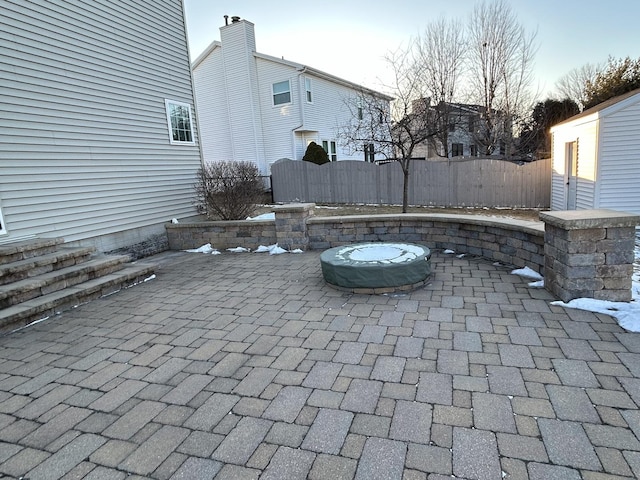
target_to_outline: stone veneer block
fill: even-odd
[[[275,222],[277,243],[283,248],[291,250],[296,249],[306,250],[309,245],[309,236],[307,230],[307,219],[313,215],[315,203],[293,203],[275,206],[273,209],[276,218]]]
[[[570,211],[544,212],[539,215],[545,223],[545,288],[566,302],[576,298],[586,297],[606,300],[627,302],[631,300],[632,271],[635,228],[640,222],[640,216],[628,213],[604,209]]]

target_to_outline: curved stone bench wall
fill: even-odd
[[[284,231],[284,235],[277,235],[276,221],[217,221],[166,225],[170,250],[183,250],[197,247],[209,243],[219,249],[241,246],[254,249],[261,245],[270,245],[278,242],[285,248],[325,249],[358,242],[397,241],[421,243],[433,249],[451,249],[458,253],[472,254],[515,266],[527,266],[541,273],[544,262],[544,225],[540,222],[528,222],[506,218],[494,218],[469,215],[419,214],[352,216],[336,217],[306,217],[306,231],[307,245],[292,244],[289,238],[294,232],[299,233],[301,229],[281,221],[280,229]],[[287,210],[285,216],[295,222]]]
[[[487,259],[520,267],[527,266],[541,273],[544,265],[544,224],[540,222],[524,221],[506,218],[497,218],[468,215],[420,214],[329,217],[312,217],[307,220],[307,228],[309,239],[309,249],[324,249],[359,242],[397,241],[421,243],[432,249],[450,249],[459,254],[463,253],[481,256]]]
[[[166,224],[169,247],[178,250],[196,248],[209,242],[218,249],[240,246],[251,248],[277,243],[285,249],[323,249],[361,242],[410,242],[423,244],[432,249],[450,249],[458,253],[478,255],[490,260],[520,267],[527,266],[548,277],[544,287],[565,302],[575,298],[586,297],[625,302],[631,300],[632,270],[635,227],[640,223],[640,216],[611,210],[591,210],[541,213],[540,217],[546,223],[513,219],[468,215],[412,214],[333,217],[312,217],[315,204],[289,204],[274,207],[275,221],[206,222],[189,224]]]

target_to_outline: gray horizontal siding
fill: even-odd
[[[194,145],[170,145],[164,99],[191,104],[195,131],[196,122],[182,5],[180,0],[155,1],[143,0],[77,2],[60,0],[0,1],[0,109],[4,112],[0,119],[0,199],[9,237],[58,235],[72,241],[155,224],[177,217],[192,216],[195,212],[192,203],[194,179],[200,160],[197,131]]]

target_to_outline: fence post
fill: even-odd
[[[290,250],[295,249],[307,250],[309,243],[309,239],[307,229],[307,219],[312,216],[315,203],[291,203],[293,204],[278,205],[273,208],[275,215],[276,235],[277,243],[282,247]]]
[[[593,210],[561,211],[540,213],[540,219],[545,222],[545,265],[544,270],[545,288],[565,302],[578,298],[593,298],[603,300],[627,302],[632,299],[632,278],[634,256],[635,226],[640,224],[640,216],[606,209]]]

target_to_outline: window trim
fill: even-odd
[[[4,235],[8,233],[6,227],[6,226],[2,213],[2,207],[0,204],[0,235]]]
[[[312,80],[312,79],[308,77],[305,77],[304,81],[305,83],[305,97],[306,103],[311,104],[313,104]]]
[[[289,79],[281,81],[272,83],[271,95],[273,107],[279,107],[292,104],[292,100],[291,83]],[[279,84],[283,84],[284,83],[288,83],[288,91],[275,94],[274,87]],[[288,93],[289,97],[288,101],[280,103],[276,103],[276,95],[281,95],[285,93]]]
[[[193,115],[191,105],[187,103],[172,100],[168,99],[165,99],[165,110],[167,121],[168,132],[170,144],[175,145],[195,145],[195,138],[193,124]],[[182,107],[186,107],[188,109],[189,131],[192,140],[175,140],[173,133],[174,133],[171,115],[170,110],[170,105],[174,105]]]
[[[325,150],[330,161],[333,162],[337,161],[337,144],[336,140],[328,140],[324,139],[326,140],[322,140],[322,146]]]
[[[451,157],[464,156],[464,143],[454,142],[451,145]],[[456,153],[454,153],[454,148],[455,146],[455,151]],[[458,152],[459,152],[459,154],[455,154]]]

